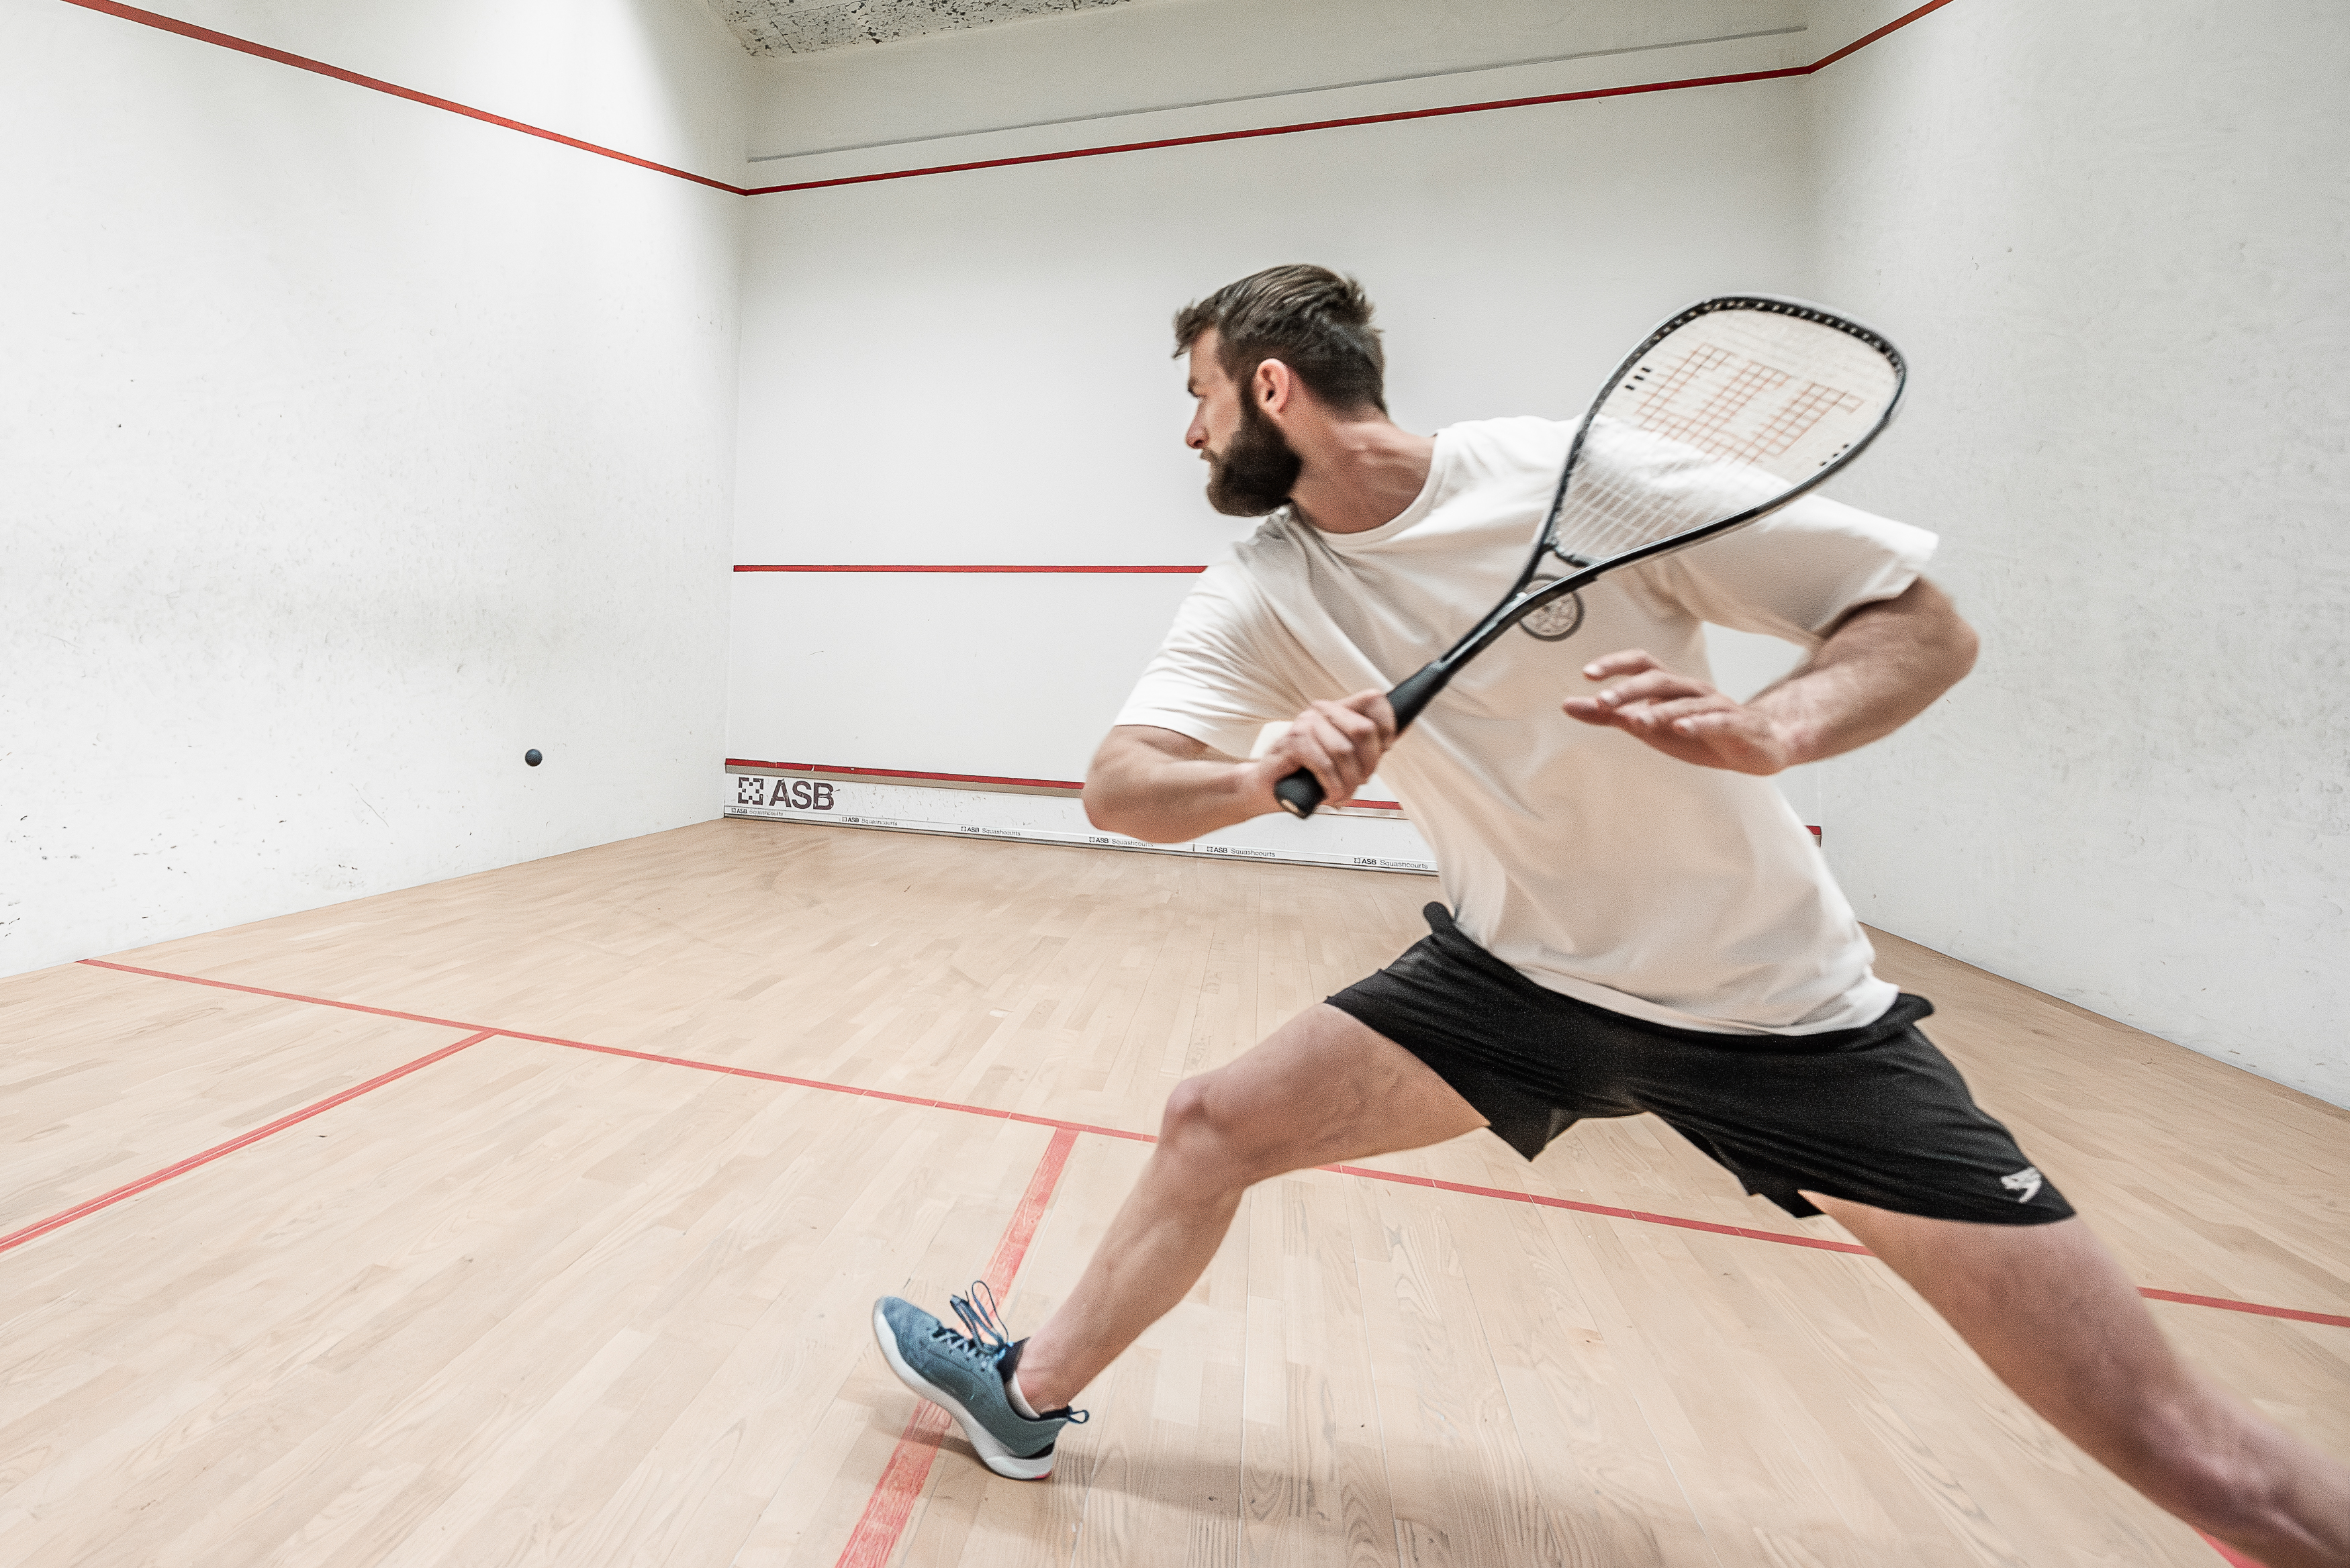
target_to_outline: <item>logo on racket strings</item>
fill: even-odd
[[[1720,458],[1764,466],[1784,456],[1825,418],[1860,413],[1869,403],[1863,397],[1737,353],[1721,344],[1700,342],[1671,365],[1643,362],[1619,390],[1631,398],[1609,411],[1617,417]]]

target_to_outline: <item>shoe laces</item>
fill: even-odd
[[[969,1345],[972,1352],[991,1362],[999,1362],[1013,1345],[1001,1317],[992,1287],[983,1280],[973,1282],[968,1295],[950,1296],[950,1305],[965,1328],[960,1335],[941,1324],[934,1334]]]
[[[967,1295],[950,1296],[950,1304],[966,1331],[960,1334],[941,1323],[931,1332],[933,1337],[950,1342],[959,1353],[997,1371],[1014,1348],[991,1286],[983,1280],[973,1282]],[[1039,1419],[1062,1418],[1072,1424],[1086,1424],[1090,1412],[1065,1407],[1058,1411],[1040,1412]]]

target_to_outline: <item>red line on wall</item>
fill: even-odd
[[[390,1071],[101,1195],[0,1238],[2,1253],[148,1190],[446,1058],[494,1034],[485,1030]]]
[[[1163,139],[751,188],[745,193],[755,196],[1139,151],[1606,99],[1617,97],[1810,76],[1951,2],[1930,1],[1816,61],[1805,66],[1477,102],[1470,104],[1349,117],[1253,129]]]
[[[1810,76],[1951,2],[1933,0],[1807,66],[1503,99],[1118,144],[751,188],[733,184],[214,30],[112,0],[63,0],[66,4],[283,65],[733,194],[763,195],[1139,151],[1706,87]]]
[[[1640,94],[1808,76],[1814,67],[1808,66],[1485,101],[1471,104],[1348,117],[1246,130],[1207,133],[810,181],[749,188],[744,193],[754,196],[806,191],[943,174],[1279,136]]]
[[[608,148],[215,30],[110,0],[63,0],[67,4],[379,92],[733,194],[748,194],[743,187]]]
[[[1817,72],[1950,3],[1952,0],[1928,0],[1928,2],[1823,57],[1806,68],[1806,74]]]
[[[918,565],[744,564],[733,566],[736,573],[781,573],[1041,574],[1182,575],[1204,573],[1205,566],[1163,565]]]
[[[728,770],[826,773],[883,778],[896,778],[1043,787],[1075,791],[1083,789],[1083,782],[842,766],[829,764],[796,763],[732,758],[724,763]]]
[[[88,958],[80,963],[127,973],[370,1014],[474,1031],[476,1039],[496,1036],[757,1080],[949,1111],[1145,1143],[1159,1141],[1146,1133],[801,1077],[404,1012],[341,1001]],[[1825,1251],[1863,1252],[1858,1246],[1805,1236],[1729,1226],[1679,1217],[1349,1167],[1329,1167],[1339,1173],[1650,1223]],[[2153,1299],[2350,1328],[2350,1317],[2141,1287],[2139,1294]],[[471,1038],[375,1081],[383,1083],[476,1042]],[[375,1085],[371,1084],[346,1093],[346,1098]]]
[[[947,1412],[929,1401],[920,1399],[837,1562],[837,1568],[883,1568],[892,1554],[919,1499],[948,1426]],[[1054,1135],[983,1276],[996,1297],[1007,1296],[1074,1146],[1076,1133],[1065,1127]]]

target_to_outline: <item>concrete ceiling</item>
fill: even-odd
[[[897,40],[941,31],[975,28],[1010,20],[1100,8],[1129,0],[709,0],[751,55],[767,57],[809,53]]]

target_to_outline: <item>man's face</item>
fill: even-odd
[[[1212,328],[1196,338],[1189,354],[1189,392],[1195,400],[1195,411],[1185,436],[1187,445],[1201,453],[1211,468],[1206,498],[1220,514],[1246,517],[1265,515],[1287,502],[1302,468],[1301,461],[1246,391],[1227,375],[1218,358],[1219,337]]]

